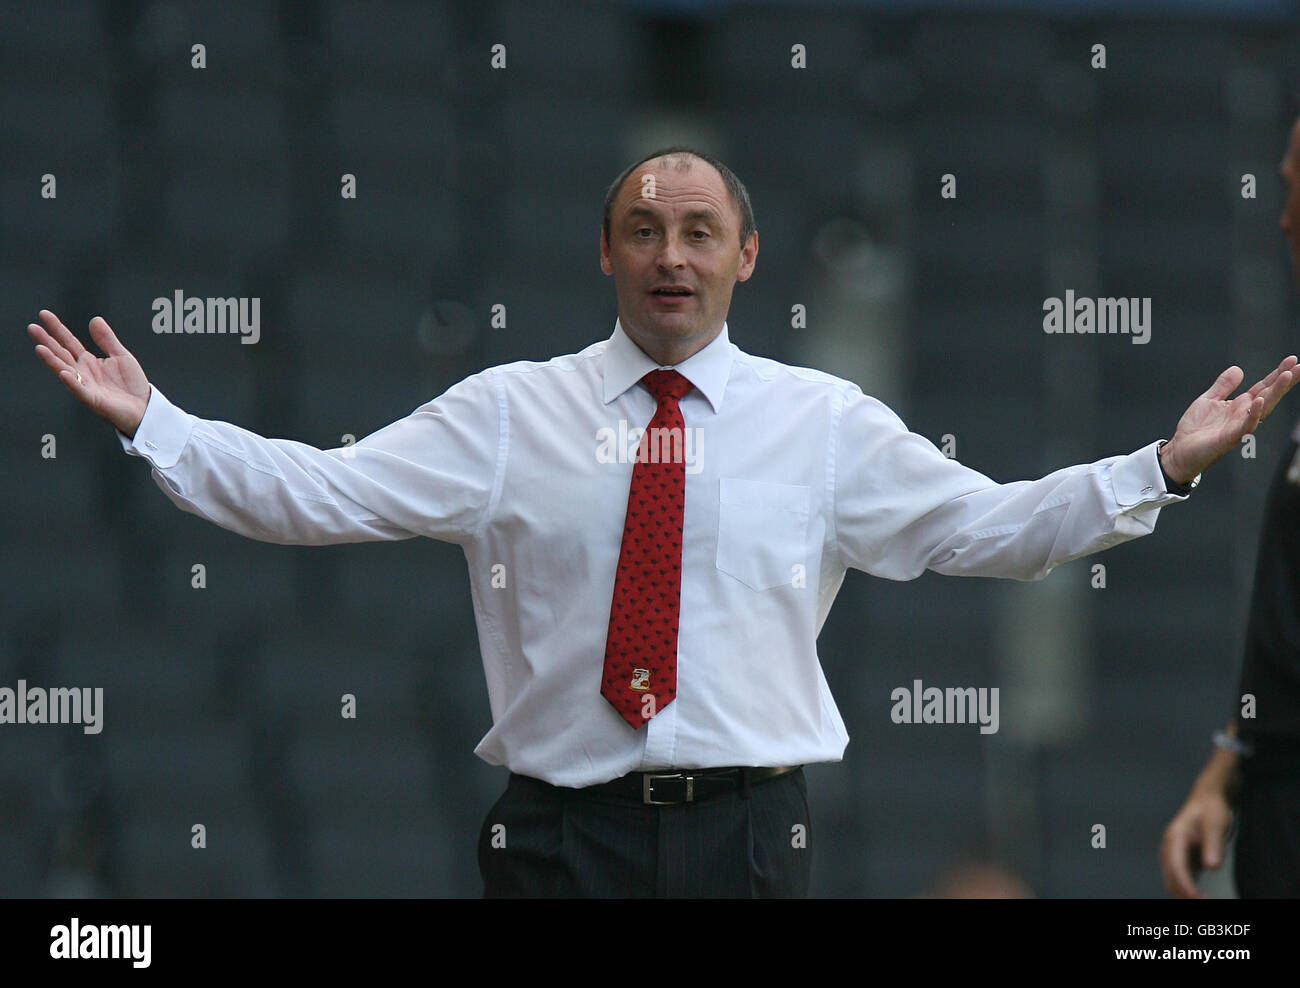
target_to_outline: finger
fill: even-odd
[[[89,389],[89,381],[85,380],[83,376],[74,370],[64,369],[58,373],[59,380],[80,400],[89,405],[93,405]]]
[[[92,383],[88,374],[84,375],[74,366],[67,363],[48,347],[42,344],[35,347],[37,355],[76,396],[91,405],[90,388]]]
[[[1291,388],[1295,384],[1296,376],[1295,371],[1283,371],[1272,385],[1262,395],[1264,402],[1264,409],[1261,421],[1268,415],[1281,399]]]
[[[1264,397],[1251,398],[1248,392],[1244,392],[1232,400],[1230,407],[1231,419],[1236,423],[1239,430],[1238,440],[1254,431],[1261,420],[1264,408]]]
[[[1295,356],[1290,356],[1282,360],[1278,366],[1265,378],[1250,389],[1252,394],[1258,394],[1262,392],[1273,385],[1280,375],[1290,370],[1295,366],[1296,360]]]
[[[108,356],[120,356],[129,355],[129,351],[122,345],[103,316],[96,316],[90,321],[89,326],[92,337],[103,352]]]
[[[1201,840],[1202,846],[1202,859],[1206,868],[1215,869],[1219,867],[1223,861],[1224,849],[1223,833],[1222,829],[1207,821],[1202,824]]]
[[[69,366],[75,365],[75,361],[67,349],[51,336],[44,327],[32,322],[28,327],[29,334],[37,343],[42,345]]]
[[[42,344],[35,348],[38,358],[56,374],[64,370],[70,370],[75,376],[77,372],[75,368],[48,347]]]
[[[1268,376],[1255,384],[1248,392],[1253,396],[1264,394],[1278,381],[1283,373],[1287,373],[1279,369],[1274,369]]]
[[[1266,377],[1258,382],[1249,390],[1252,395],[1261,394],[1272,386],[1282,372],[1280,367],[1270,372]]]
[[[1220,374],[1214,383],[1202,396],[1214,400],[1220,400],[1227,397],[1234,390],[1238,387],[1244,377],[1244,373],[1240,367],[1233,365]]]
[[[88,352],[76,337],[67,328],[51,310],[42,309],[39,314],[53,337],[71,353],[71,358],[73,363]]]
[[[1172,895],[1184,898],[1199,898],[1199,890],[1196,886],[1189,868],[1189,842],[1183,830],[1179,829],[1167,833],[1160,854],[1163,880],[1166,890]]]
[[[1295,367],[1282,372],[1269,390],[1271,399],[1270,407],[1293,387],[1300,375],[1300,371]]]
[[[1252,399],[1248,414],[1248,431],[1253,431],[1262,419],[1264,412],[1265,404],[1265,400],[1262,396]]]

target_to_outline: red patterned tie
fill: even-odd
[[[658,401],[658,408],[641,439],[634,464],[607,639],[601,692],[633,728],[638,728],[675,698],[685,479],[685,428],[678,401],[693,389],[690,382],[674,370],[654,370],[641,379]]]

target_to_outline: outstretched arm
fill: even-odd
[[[125,452],[148,459],[159,487],[178,507],[246,537],[280,544],[313,545],[404,539],[420,535],[460,544],[485,522],[496,480],[504,424],[494,378],[487,372],[471,376],[401,419],[349,446],[326,450],[292,440],[267,438],[226,422],[199,418],[176,407],[152,384],[103,319],[92,320],[91,333],[107,357],[91,355],[52,312],[41,311],[44,327],[33,324],[28,330],[38,342],[37,354],[75,396],[117,429]]]
[[[1037,580],[1062,563],[1152,532],[1161,506],[1184,498],[1161,477],[1161,466],[1171,483],[1187,484],[1209,465],[1236,448],[1242,436],[1254,429],[1295,382],[1297,358],[1290,355],[1254,387],[1233,399],[1227,397],[1241,380],[1240,368],[1230,368],[1182,414],[1173,438],[1161,448],[1157,463],[1156,442],[1134,453],[1063,468],[1038,479],[1000,484],[941,453],[925,438],[910,432],[892,411],[854,387],[846,392],[834,464],[836,542],[844,564],[890,579],[913,579],[928,569],[947,574]]]

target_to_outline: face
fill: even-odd
[[[1297,118],[1290,135],[1288,146],[1280,167],[1280,172],[1287,194],[1279,222],[1279,226],[1288,241],[1296,274],[1300,278],[1300,118]]]
[[[614,277],[620,321],[626,332],[647,353],[665,365],[679,363],[716,337],[726,317],[735,283],[747,280],[753,272],[758,246],[755,232],[741,249],[739,211],[716,168],[691,156],[672,156],[648,161],[630,174],[611,207],[609,238],[601,234],[601,270]]]

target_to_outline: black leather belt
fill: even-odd
[[[771,780],[794,771],[801,766],[781,766],[777,767],[734,767],[711,769],[688,769],[660,772],[634,772],[606,783],[581,788],[578,792],[612,794],[639,798],[641,802],[650,805],[665,805],[699,801]]]

